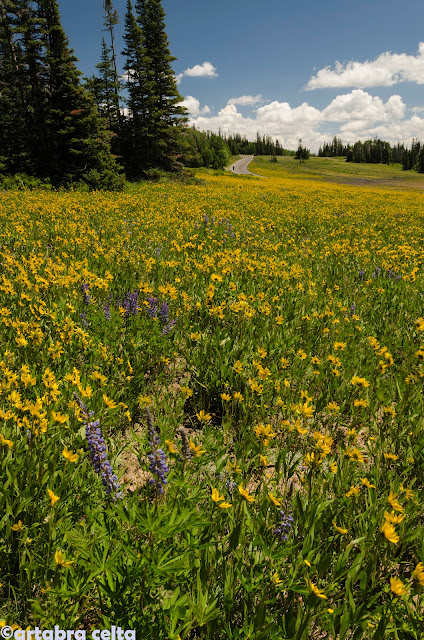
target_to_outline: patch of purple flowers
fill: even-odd
[[[122,499],[123,495],[117,478],[107,457],[107,453],[106,444],[98,420],[90,421],[95,412],[89,411],[87,407],[74,391],[74,397],[81,411],[85,424],[87,441],[89,446],[90,456],[94,470],[100,475],[107,494],[111,495],[113,500]]]
[[[160,447],[161,441],[159,436],[153,424],[153,420],[150,412],[148,408],[146,408],[149,444],[151,448],[151,452],[147,456],[150,462],[149,469],[153,477],[149,481],[151,484],[156,485],[158,493],[162,494],[164,490],[164,485],[168,484],[166,476],[169,471],[166,461],[166,456],[164,452]]]
[[[125,317],[129,317],[131,315],[136,315],[138,312],[138,291],[134,290],[133,292],[128,292],[125,297],[122,306],[126,310]]]
[[[284,510],[280,510],[279,513],[277,524],[273,532],[279,539],[281,541],[287,541],[289,534],[293,524],[293,518],[291,514],[287,513]]]
[[[81,289],[83,296],[83,301],[84,305],[89,305],[91,301],[91,296],[90,298],[88,284],[84,282],[81,285]]]

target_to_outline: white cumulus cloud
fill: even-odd
[[[293,107],[287,102],[274,101],[257,108],[249,118],[238,111],[236,104],[227,104],[215,115],[209,115],[204,106],[202,110],[198,99],[188,96],[184,101],[191,114],[190,123],[200,130],[219,132],[227,135],[238,133],[253,141],[258,133],[278,139],[285,148],[296,150],[299,138],[313,152],[317,152],[320,145],[330,140],[335,135],[339,136],[344,143],[352,143],[359,139],[363,140],[378,137],[394,144],[398,142],[410,143],[412,137],[424,140],[424,118],[418,117],[424,110],[421,106],[408,110],[415,114],[409,119],[405,119],[406,107],[400,95],[393,95],[384,102],[379,96],[373,96],[360,89],[355,89],[348,93],[339,95],[321,110],[305,102],[298,106]]]
[[[206,61],[201,64],[198,64],[190,68],[188,68],[183,72],[176,75],[177,84],[179,84],[184,76],[193,77],[217,77],[218,75],[214,66],[211,62]]]
[[[372,96],[361,89],[356,89],[347,94],[338,95],[327,107],[323,109],[322,114],[324,120],[337,122],[358,120],[377,121],[397,120],[404,116],[406,106],[399,95],[392,95],[385,104],[378,96]]]
[[[321,88],[331,88],[354,87],[360,88],[382,86],[391,86],[404,82],[412,82],[418,84],[424,84],[424,42],[419,42],[417,55],[410,55],[405,53],[395,54],[384,52],[373,60],[368,60],[364,62],[352,61],[343,64],[338,61],[335,62],[334,68],[328,66],[318,71],[316,75],[311,77],[305,88],[309,90]]]
[[[255,96],[248,95],[244,95],[237,98],[232,98],[228,100],[227,104],[230,105],[254,105],[258,103],[262,100],[262,94],[259,94]]]
[[[191,116],[194,117],[198,116],[202,114],[209,114],[210,110],[209,106],[206,105],[202,108],[200,108],[200,104],[199,100],[192,96],[187,96],[183,101],[179,103],[179,105],[185,107],[188,111]]]

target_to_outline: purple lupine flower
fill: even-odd
[[[148,431],[148,437],[151,450],[147,457],[150,460],[149,469],[153,476],[149,483],[156,485],[159,494],[163,493],[163,488],[167,483],[166,475],[170,471],[166,463],[166,456],[164,452],[160,447],[161,440],[153,424],[153,420],[150,412],[148,408],[146,408]]]
[[[131,315],[136,315],[138,312],[138,295],[139,295],[137,290],[127,293],[123,302],[122,307],[126,310],[125,317],[129,317]]]
[[[100,426],[99,420],[90,421],[89,419],[94,415],[94,412],[90,412],[87,407],[75,392],[73,394],[81,411],[84,421],[86,429],[86,436],[89,448],[91,461],[95,472],[101,475],[102,482],[105,487],[107,494],[112,494],[112,500],[122,499],[123,495],[116,474],[114,474],[112,467],[108,459],[106,445]]]
[[[226,486],[227,490],[232,494],[237,485],[234,481],[228,480],[227,479]]]
[[[156,318],[157,317],[158,309],[158,302],[157,298],[153,297],[149,297],[148,300],[149,305],[146,309],[147,314],[152,318]]]
[[[350,314],[353,315],[354,315],[356,311],[356,307],[354,303],[351,306],[350,310]]]
[[[110,320],[111,317],[110,304],[108,303],[107,302],[103,308],[104,315],[106,320]]]
[[[176,319],[172,319],[163,329],[162,331],[162,335],[167,335],[175,325],[177,322],[177,320]]]
[[[84,305],[89,305],[91,300],[91,298],[89,294],[89,291],[88,284],[84,282],[81,285],[81,289],[83,296],[83,301]]]
[[[169,305],[165,302],[164,301],[161,305],[159,312],[160,318],[163,324],[166,325],[168,321],[169,313]]]
[[[365,271],[363,270],[362,269],[359,273],[360,280],[362,281],[364,278]]]
[[[283,510],[280,510],[278,518],[277,525],[273,531],[274,535],[278,536],[281,541],[287,541],[291,528],[293,524],[293,518],[291,514],[287,513]]]
[[[82,323],[84,327],[87,327],[88,325],[87,316],[85,311],[84,311],[80,314],[80,318]]]
[[[402,276],[401,275],[397,275],[395,278],[396,282],[398,282],[401,278]]]

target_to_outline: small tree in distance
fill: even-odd
[[[307,148],[303,146],[302,141],[302,139],[299,139],[299,142],[297,151],[294,159],[298,159],[300,163],[302,163],[307,159],[309,159],[310,152]]]

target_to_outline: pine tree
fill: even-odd
[[[130,0],[127,0],[127,7],[125,19],[125,28],[124,41],[126,46],[122,53],[126,59],[124,70],[126,71],[128,96],[127,100],[128,114],[123,126],[123,139],[122,143],[124,160],[127,176],[131,178],[138,178],[148,166],[146,156],[148,130],[147,126],[148,116],[146,94],[145,96],[148,69],[147,71],[148,60],[145,49],[142,29],[137,23]]]
[[[45,68],[48,97],[46,120],[48,135],[49,167],[48,175],[52,177],[54,182],[66,184],[85,183],[91,188],[120,189],[123,185],[123,179],[119,172],[119,168],[111,154],[109,136],[104,123],[87,91],[81,85],[79,79],[80,74],[75,65],[76,60],[70,48],[61,24],[57,0],[38,0],[39,14],[45,20],[44,43],[46,54]]]
[[[102,42],[101,60],[95,67],[100,71],[99,75],[94,81],[94,89],[95,99],[100,113],[107,121],[109,130],[118,134],[120,129],[121,117],[119,103],[119,94],[117,94],[116,80],[113,59],[103,37]]]
[[[115,43],[115,28],[119,23],[119,17],[117,12],[113,6],[112,0],[104,0],[103,6],[105,17],[104,25],[106,29],[109,33],[110,37],[110,49],[109,68],[110,69],[109,74],[113,82],[114,98],[112,101],[116,110],[116,124],[118,128],[118,132],[121,128],[122,124],[120,108],[120,93],[121,85],[117,69],[117,59]]]
[[[0,174],[33,173],[33,164],[29,142],[29,135],[31,129],[24,70],[23,53],[20,43],[15,39],[14,34],[16,27],[16,4],[6,0],[0,0]]]
[[[182,98],[177,89],[176,80],[171,64],[175,59],[170,53],[168,40],[165,29],[165,13],[163,9],[161,0],[136,0],[137,21],[142,30],[145,50],[147,54],[145,58],[146,66],[144,93],[146,108],[147,137],[144,155],[146,168],[157,167],[167,170],[172,170],[176,168],[175,158],[178,151],[178,136],[187,120],[185,108],[180,105]]]

